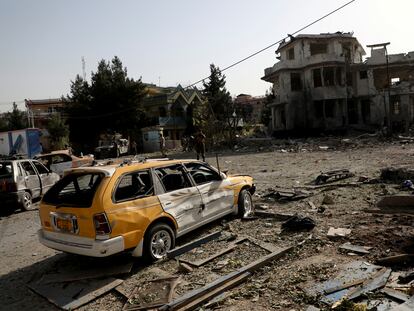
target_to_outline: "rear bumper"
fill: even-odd
[[[62,251],[86,256],[97,257],[105,257],[124,251],[124,238],[121,236],[116,237],[105,240],[99,240],[62,233],[46,231],[41,228],[38,232],[39,241],[44,245],[51,248]]]

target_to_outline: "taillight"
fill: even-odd
[[[17,192],[17,184],[14,182],[12,182],[4,180],[0,182],[0,190],[6,192]]]
[[[93,218],[94,220],[96,235],[106,235],[110,233],[111,232],[111,228],[109,222],[105,213],[101,213],[99,214],[95,214]]]

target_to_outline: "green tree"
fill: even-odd
[[[229,130],[229,126],[228,122],[231,118],[232,110],[232,102],[230,94],[227,90],[226,87],[225,75],[221,73],[220,69],[213,64],[210,64],[210,75],[208,80],[203,82],[203,86],[204,88],[202,92],[207,101],[207,107],[201,107],[197,110],[202,111],[201,115],[205,119],[200,123],[204,123],[204,129],[207,135],[207,137],[213,145],[219,142]]]
[[[27,121],[27,116],[25,112],[18,109],[17,104],[13,103],[13,108],[11,112],[6,113],[6,117],[5,118],[8,126],[8,130],[17,130],[26,128],[28,126]]]
[[[54,114],[47,124],[47,129],[49,133],[50,137],[51,145],[52,149],[63,149],[66,143],[67,144],[68,143],[69,129],[69,128],[61,118],[58,114]]]
[[[83,150],[92,149],[96,143],[99,134],[113,132],[118,132],[126,136],[134,135],[137,130],[145,126],[145,116],[142,106],[142,100],[146,93],[144,84],[140,80],[135,80],[127,76],[127,69],[123,67],[119,58],[115,56],[110,63],[102,59],[98,64],[97,71],[92,73],[90,84],[78,75],[75,80],[71,84],[71,93],[64,99],[67,103],[67,114],[71,140],[80,144]]]
[[[4,115],[0,117],[0,132],[7,131],[8,131],[8,123],[5,116]]]

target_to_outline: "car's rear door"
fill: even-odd
[[[178,232],[179,234],[189,230],[190,228],[198,225],[202,220],[202,212],[203,206],[200,193],[197,188],[192,184],[185,171],[183,165],[174,165],[155,169],[154,170],[157,179],[159,179],[163,189],[162,193],[158,194],[158,197],[165,212],[168,213],[174,217],[178,225]]]
[[[23,170],[25,176],[24,177],[26,188],[30,190],[31,193],[33,198],[39,197],[41,194],[41,183],[40,178],[31,162],[32,161],[26,160],[26,161],[22,161],[21,160],[20,165]]]
[[[233,211],[234,203],[234,190],[230,187],[231,183],[228,179],[223,179],[219,172],[207,165],[199,162],[192,162],[184,164],[192,177],[202,197],[202,201],[205,206],[203,210],[203,218],[210,219],[218,218]]]
[[[39,175],[41,182],[41,193],[43,194],[49,190],[52,185],[57,181],[57,176],[54,174],[50,174],[48,170],[44,165],[37,161],[32,161],[32,162],[36,169]]]

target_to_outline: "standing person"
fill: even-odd
[[[137,155],[137,144],[135,140],[133,140],[131,145],[133,154],[136,155]]]
[[[195,138],[195,150],[197,154],[197,160],[199,160],[201,153],[201,156],[204,163],[205,161],[205,139],[206,137],[202,130],[200,130],[196,133]]]
[[[159,136],[160,150],[163,157],[166,157],[165,146],[165,137],[164,137],[162,132],[160,132]]]

